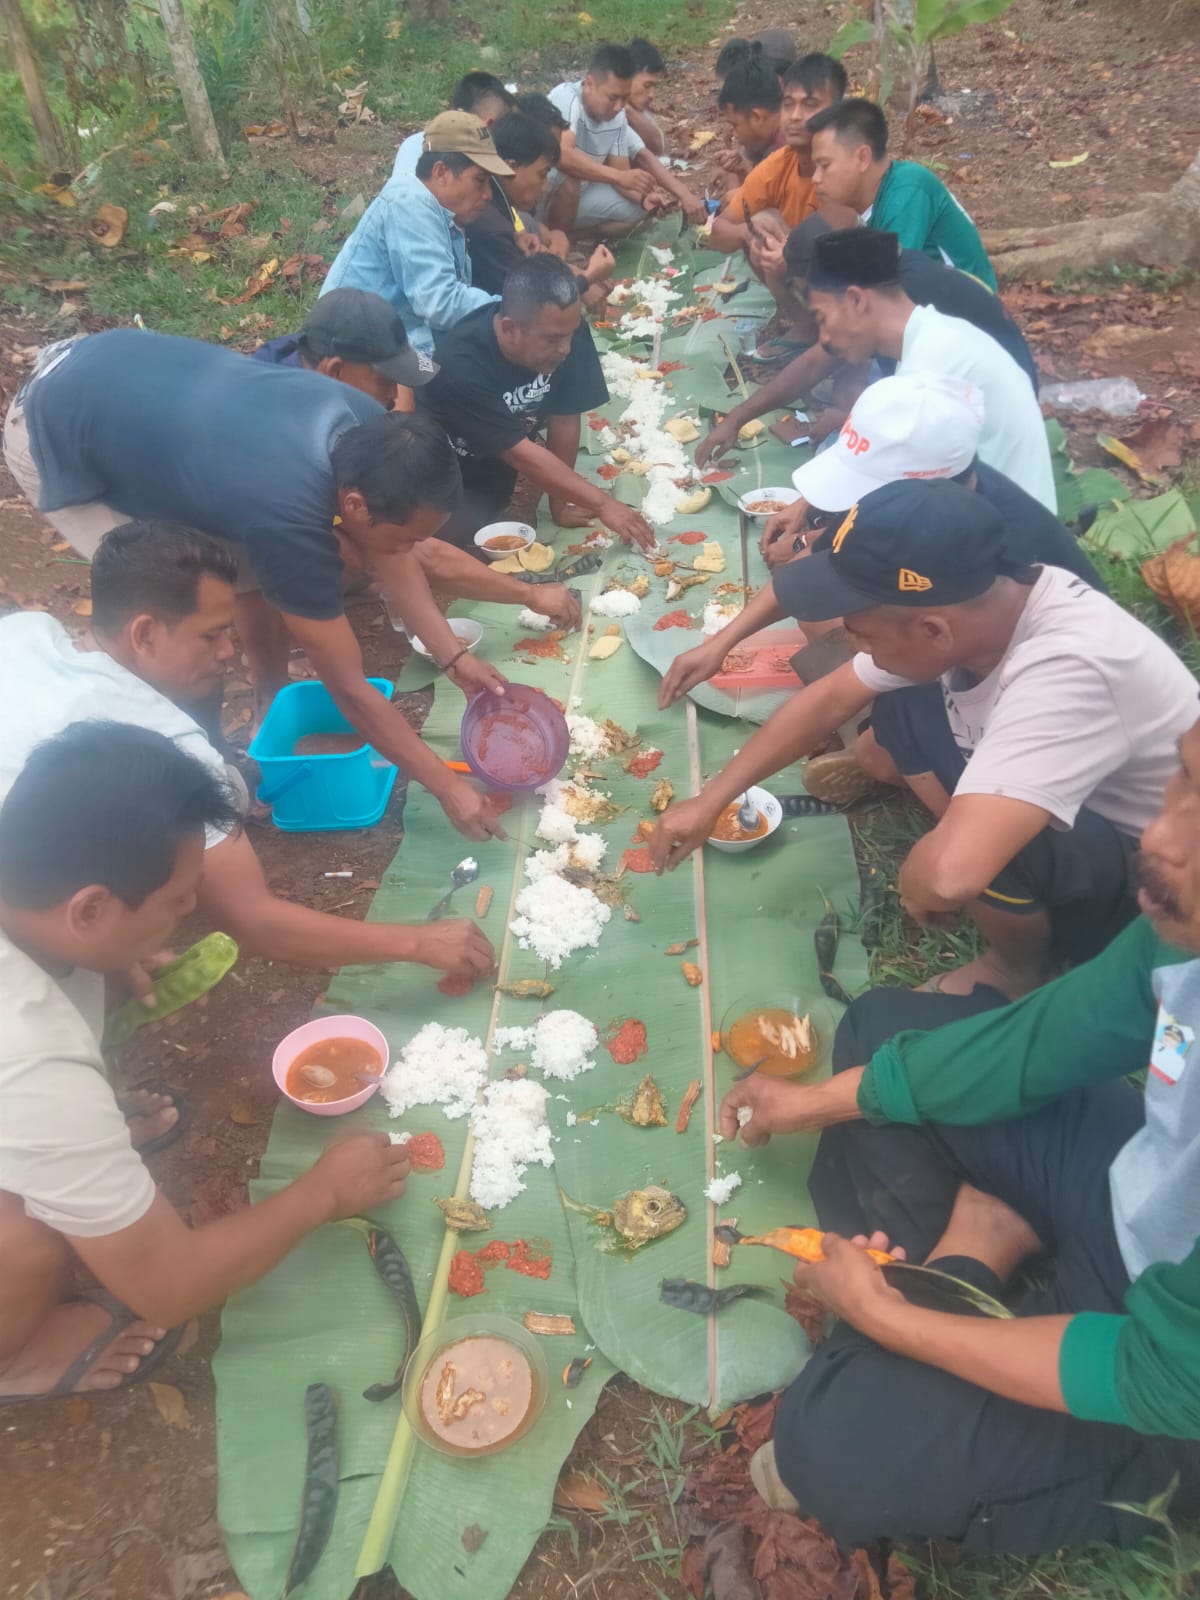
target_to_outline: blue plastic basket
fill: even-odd
[[[298,740],[313,733],[349,733],[353,728],[337,707],[327,688],[318,681],[292,682],[278,693],[248,752],[262,771],[258,799],[272,806],[274,825],[285,831],[322,831],[358,829],[372,826],[382,819],[398,770],[367,744],[346,753],[297,756],[292,753]],[[394,684],[383,678],[369,678],[370,685],[389,700]]]

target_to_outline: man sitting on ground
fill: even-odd
[[[841,63],[823,54],[810,54],[793,63],[783,75],[780,129],[785,144],[757,165],[738,189],[726,196],[710,230],[713,247],[725,251],[746,249],[756,270],[763,270],[755,252],[759,235],[781,240],[819,206],[814,187],[809,122],[821,111],[837,103],[846,92],[846,72]]]
[[[546,215],[548,225],[570,234],[587,231],[605,238],[624,236],[650,212],[666,210],[678,202],[688,222],[701,224],[707,219],[703,202],[651,152],[629,124],[625,111],[635,73],[634,59],[624,46],[602,45],[594,52],[583,80],[559,84],[548,96],[568,121],[569,129],[562,137],[557,179],[552,185]]]
[[[810,1185],[825,1238],[823,1263],[796,1267],[795,1282],[841,1320],[780,1401],[772,1441],[753,1458],[752,1477],[772,1507],[816,1518],[847,1549],[880,1540],[954,1539],[976,1555],[1050,1552],[1099,1540],[1133,1546],[1159,1527],[1155,1504],[1174,1519],[1194,1515],[1200,1483],[1200,1267],[1196,1199],[1200,1183],[1200,1083],[1189,1075],[1200,1013],[1200,726],[1185,732],[1162,809],[1142,833],[1140,917],[1101,956],[1016,1004],[975,1016],[987,1003],[886,989],[856,999],[837,1032],[832,1080],[810,1088],[754,1075],[725,1096],[721,1131],[752,1146],[791,1132],[822,1133]],[[1017,1308],[1010,1321],[950,1314],[909,1304],[898,1276],[887,1282],[861,1243],[936,1266]],[[1019,1288],[1013,1281],[1024,1263],[1050,1256],[1055,1266]]]
[[[252,359],[279,366],[296,367],[333,377],[374,398],[388,410],[410,412],[415,408],[412,391],[430,381],[438,369],[429,356],[410,347],[402,317],[381,296],[362,289],[342,288],[318,298],[299,332],[263,343],[252,354]]]
[[[737,149],[720,153],[716,159],[725,171],[743,178],[771,154],[785,146],[780,124],[783,92],[778,74],[762,61],[750,60],[735,68],[724,82],[718,94],[718,107],[737,145]]]
[[[996,277],[973,220],[952,193],[929,168],[917,162],[892,160],[887,154],[887,120],[878,106],[864,99],[850,99],[821,112],[811,123],[812,160],[819,205],[829,202],[852,207],[873,228],[897,233],[903,247],[916,249],[971,274],[995,291]]]
[[[739,429],[748,421],[807,398],[833,378],[848,380],[851,406],[876,371],[886,374],[896,371],[896,360],[877,354],[873,360],[846,366],[817,341],[815,320],[806,311],[815,342],[715,424],[696,450],[696,464],[702,467],[732,447]],[[961,318],[998,343],[1024,371],[1036,394],[1037,372],[1033,357],[1017,323],[1006,312],[1001,300],[970,275],[934,261],[918,250],[900,249],[898,285],[916,306],[928,306],[948,317]],[[807,307],[813,253],[818,240],[844,225],[836,214],[844,212],[847,225],[855,221],[846,208],[832,207],[829,214],[815,214],[789,233],[782,252],[787,293]],[[809,417],[817,441],[840,429],[849,406],[841,406],[825,416],[814,410]]]
[[[515,108],[515,97],[495,75],[485,71],[472,71],[460,78],[452,90],[449,109],[470,113],[491,130],[502,115]],[[426,149],[425,130],[419,129],[405,138],[399,146],[392,171],[391,177],[415,177],[420,158]]]
[[[0,1237],[0,1401],[111,1389],[149,1376],[177,1343],[184,1323],[265,1275],[315,1227],[389,1204],[402,1196],[409,1161],[385,1133],[353,1133],[331,1145],[307,1173],[260,1203],[192,1229],[161,1193],[131,1141],[125,1113],[109,1084],[100,1048],[106,976],[119,974],[159,952],[197,900],[207,829],[226,830],[236,822],[217,776],[160,734],[111,723],[76,724],[33,752],[0,809],[0,1003],[6,1020],[0,1044]],[[81,1294],[73,1287],[79,1265],[101,1288]]]
[[[1004,517],[981,496],[952,483],[903,480],[875,490],[853,506],[826,550],[778,568],[772,583],[779,607],[802,623],[843,619],[858,656],[795,693],[699,793],[665,811],[650,842],[657,870],[674,867],[709,836],[722,807],[809,752],[870,705],[873,737],[936,822],[908,853],[897,882],[903,906],[919,922],[936,924],[967,910],[987,942],[984,955],[938,981],[944,992],[968,993],[979,983],[1014,998],[1043,982],[1062,964],[1091,958],[1135,911],[1129,870],[1137,836],[1154,815],[1176,761],[1175,743],[1196,717],[1196,682],[1167,644],[1107,597],[1058,567],[1028,567],[1007,554]]]
[[[522,265],[527,257],[543,249],[543,242],[526,220],[535,212],[559,153],[559,137],[547,124],[517,110],[502,117],[492,132],[497,151],[512,171],[512,177],[492,179],[492,201],[465,230],[474,285],[499,297],[508,274]],[[612,275],[613,255],[601,244],[593,253],[582,278],[581,293],[586,293]],[[565,255],[566,239],[562,236],[563,250],[551,252]]]
[[[654,543],[653,531],[641,515],[574,472],[583,413],[607,402],[608,392],[588,327],[583,322],[578,282],[572,270],[554,256],[543,254],[531,257],[507,278],[498,312],[488,307],[467,318],[438,344],[439,377],[421,393],[419,403],[448,433],[460,459],[464,488],[463,505],[451,520],[452,535],[461,542],[504,513],[519,472],[550,497],[551,513],[563,526],[585,526],[597,519],[623,539],[646,548]],[[531,436],[544,425],[548,436],[545,446]],[[541,610],[539,587],[535,607]]]
[[[369,570],[388,595],[390,606],[429,647],[463,693],[504,686],[496,670],[464,652],[430,593],[430,580],[466,598],[505,598],[494,586],[505,578],[435,537],[462,491],[457,461],[444,433],[422,416],[390,415],[372,398],[318,374],[272,367],[202,342],[128,329],[92,335],[45,351],[5,420],[4,455],[21,489],[81,555],[92,556],[103,534],[132,518],[169,521],[228,539],[239,547],[237,626],[261,717],[288,676],[289,635],[299,644],[347,719],[375,749],[435,794],[455,825],[475,839],[495,832],[492,809],[484,796],[443,764],[413,731],[405,717],[366,682],[359,646],[344,611],[345,569]],[[564,585],[541,587],[538,605],[568,627],[578,624],[579,606]],[[526,588],[510,581],[514,603],[528,604]]]
[[[492,298],[473,285],[463,228],[481,214],[491,200],[491,177],[511,177],[511,168],[497,156],[490,130],[467,112],[450,111],[434,119],[424,131],[425,147],[414,177],[392,177],[367,208],[336,257],[321,288],[322,296],[341,286],[372,290],[387,299],[403,318],[411,345],[429,355],[436,335]]]
[[[91,631],[77,644],[58,621],[46,614],[18,612],[0,622],[0,681],[22,686],[0,704],[0,797],[12,786],[37,743],[75,723],[93,719],[130,724],[165,735],[221,778],[225,763],[189,713],[219,689],[231,655],[236,564],[229,547],[201,534],[164,525],[130,523],[107,534],[91,565]],[[198,899],[201,911],[212,924],[230,933],[246,951],[264,958],[324,969],[399,961],[419,962],[456,979],[480,979],[493,969],[491,943],[472,921],[456,920],[410,926],[357,920],[330,915],[281,899],[271,891],[252,845],[242,830],[209,830]]]
[[[666,74],[666,66],[660,51],[648,40],[638,37],[630,41],[628,49],[635,68],[625,112],[630,126],[653,156],[660,158],[667,156],[667,142],[664,132],[653,114],[653,104],[659,84]]]

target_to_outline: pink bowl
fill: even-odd
[[[292,1031],[277,1046],[273,1054],[272,1071],[277,1087],[290,1102],[306,1112],[320,1116],[338,1116],[361,1106],[377,1091],[378,1085],[372,1084],[341,1100],[325,1103],[308,1102],[291,1095],[286,1088],[287,1073],[297,1056],[314,1044],[333,1038],[354,1038],[370,1044],[379,1052],[382,1064],[380,1077],[387,1071],[389,1063],[389,1048],[386,1038],[377,1027],[363,1018],[352,1015],[335,1015],[314,1020]]]

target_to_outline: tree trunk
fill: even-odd
[[[180,91],[195,153],[200,159],[216,163],[224,172],[225,161],[206,88],[200,69],[191,32],[182,8],[181,0],[159,0],[159,8],[173,63],[175,78]]]
[[[999,230],[985,235],[984,243],[1001,277],[1029,275],[1052,277],[1064,269],[1076,270],[1131,262],[1159,268],[1174,268],[1200,261],[1200,151],[1169,193],[1152,199],[1146,208],[1117,216],[1046,227]]]
[[[64,159],[65,146],[61,131],[47,99],[19,0],[0,0],[0,14],[15,66],[22,83],[37,140],[41,162],[47,170],[58,170]]]

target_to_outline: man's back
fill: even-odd
[[[916,249],[901,249],[900,285],[915,304],[932,306],[944,315],[963,318],[995,339],[1013,358],[1027,375],[1036,393],[1038,376],[1033,357],[1018,325],[1005,309],[998,295],[986,288],[971,274],[945,264]]]
[[[393,177],[415,177],[417,165],[424,146],[424,130],[418,130],[405,138],[398,148],[391,175]]]
[[[905,329],[898,373],[930,372],[967,379],[983,393],[985,418],[979,446],[979,458],[1013,480],[1054,513],[1058,506],[1044,420],[1026,374],[997,342],[965,319],[946,316],[929,306],[916,306]]]
[[[863,218],[872,228],[896,232],[903,247],[921,250],[932,258],[972,274],[995,291],[997,279],[972,218],[944,183],[930,170],[916,162],[892,161],[881,183],[870,211]]]

